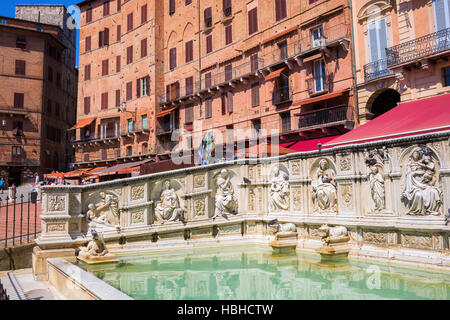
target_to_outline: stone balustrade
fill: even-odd
[[[266,221],[276,218],[281,222],[295,223],[302,249],[313,248],[320,244],[319,227],[323,224],[347,226],[353,247],[359,249],[358,254],[392,258],[391,248],[402,249],[395,254],[407,260],[450,266],[448,257],[450,228],[444,225],[444,214],[450,206],[450,131],[419,136],[394,139],[255,160],[240,160],[81,186],[49,186],[43,188],[42,233],[36,242],[42,249],[73,247],[86,242],[89,227],[101,229],[106,241],[113,242],[124,238],[154,242],[165,240],[192,241],[226,235],[241,239],[265,239],[271,234]],[[93,220],[89,226],[87,216]]]

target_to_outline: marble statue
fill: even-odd
[[[213,218],[220,216],[226,215],[228,213],[237,214],[238,204],[237,199],[234,194],[234,190],[231,181],[231,172],[223,168],[218,175],[216,179],[217,192],[215,198],[215,213]]]
[[[93,239],[88,243],[87,247],[83,247],[79,253],[79,258],[89,259],[93,257],[104,256],[109,253],[108,252],[103,237],[99,236],[99,235],[96,230],[92,229],[91,232]]]
[[[318,229],[322,235],[322,242],[326,245],[330,245],[330,243],[346,241],[350,240],[348,233],[347,228],[343,226],[329,227],[327,224],[323,225]]]
[[[415,148],[411,153],[406,168],[404,187],[401,194],[401,198],[408,210],[407,215],[439,215],[439,209],[441,205],[441,193],[439,188],[435,186],[436,182],[436,176],[435,165],[431,156],[432,150],[426,147],[421,148]]]
[[[329,167],[329,162],[325,159],[321,159],[319,163],[319,167],[316,172],[312,186],[313,201],[316,209],[316,211],[332,212],[336,212],[337,198],[337,192],[336,183],[334,179],[335,175],[335,171]]]
[[[164,189],[161,194],[160,200],[156,205],[155,212],[156,220],[162,224],[166,221],[175,221],[181,214],[182,216],[183,210],[180,206],[180,202],[178,196],[173,188],[171,188],[169,179],[164,182]]]
[[[371,196],[374,204],[373,211],[379,211],[385,209],[385,191],[384,180],[383,176],[380,172],[378,167],[376,166],[376,159],[370,159],[375,161],[371,161],[369,165],[370,172],[369,177],[369,183],[371,192]]]
[[[289,210],[289,189],[288,176],[281,171],[278,166],[274,166],[272,169],[271,181],[269,203],[269,207],[270,211],[274,212],[284,210]]]
[[[295,224],[293,223],[283,223],[279,224],[277,219],[275,219],[270,221],[269,221],[268,225],[271,227],[275,228],[275,234],[284,233],[295,233],[297,232],[297,228]]]
[[[96,205],[92,203],[88,203],[88,210],[86,214],[86,217],[88,221],[89,230],[96,229],[106,230],[111,228],[120,229],[119,215],[120,216],[118,203],[118,199],[113,195],[102,192],[101,191],[100,195],[102,202]]]

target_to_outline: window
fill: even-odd
[[[89,154],[84,154],[84,161],[87,162],[89,161]]]
[[[167,86],[166,87],[166,93],[168,101],[171,101],[179,98],[179,82],[176,82]]]
[[[120,56],[116,56],[116,71],[117,73],[120,72],[121,66],[121,56],[119,55]]]
[[[12,155],[15,157],[21,157],[22,155],[22,147],[20,146],[12,146]]]
[[[320,92],[326,90],[327,87],[326,82],[325,62],[323,60],[319,60],[314,62],[314,86],[315,92]]]
[[[169,55],[170,69],[171,70],[175,69],[177,65],[176,62],[176,48],[171,48],[169,52]]]
[[[120,12],[121,10],[121,0],[117,0],[117,12]]]
[[[106,16],[110,14],[110,1],[108,0],[105,3],[104,1],[103,10],[103,16]]]
[[[232,43],[233,39],[232,41],[232,25],[230,24],[225,27],[225,41],[226,39],[225,44],[227,45],[231,43]]]
[[[47,105],[47,111],[48,115],[51,115],[52,113],[52,101],[49,99],[48,98]]]
[[[143,78],[137,80],[137,96],[138,98],[142,96],[148,96],[149,94],[149,76],[147,76]]]
[[[175,0],[169,0],[169,15],[171,15],[175,13]]]
[[[109,29],[107,28],[105,28],[103,32],[104,39],[103,41],[103,45],[109,45]]]
[[[211,72],[209,72],[205,74],[205,88],[210,88],[212,84],[212,81]]]
[[[103,60],[102,63],[102,76],[104,76],[108,75],[109,71],[109,60]]]
[[[325,44],[325,40],[322,27],[321,27],[311,30],[312,39],[313,47],[324,46]]]
[[[147,56],[147,40],[146,38],[141,40],[141,58],[143,58]]]
[[[212,116],[212,100],[211,98],[207,98],[205,101],[205,119],[213,117]]]
[[[144,130],[148,129],[148,126],[147,115],[141,115],[141,116],[142,129]]]
[[[133,13],[131,13],[127,15],[127,32],[131,31],[133,28]]]
[[[259,137],[261,134],[261,119],[254,119],[253,121],[252,119],[252,124],[256,137]]]
[[[1,25],[7,25],[7,20],[5,19],[1,19]]]
[[[282,132],[286,132],[291,131],[291,119],[290,112],[284,112],[286,113],[281,113],[280,115],[282,123]]]
[[[116,34],[117,33],[116,37],[117,41],[120,41],[121,39],[121,25],[118,25],[117,28]]]
[[[212,52],[212,35],[208,35],[207,37],[206,35],[206,53],[208,53]]]
[[[100,31],[98,37],[98,47],[100,48],[104,46],[104,31]]]
[[[116,150],[116,157],[119,158],[121,157],[121,152],[120,148]]]
[[[233,13],[232,12],[231,0],[223,0],[223,10],[224,16],[229,16]]]
[[[89,36],[85,38],[85,52],[87,52],[91,50],[91,36]]]
[[[25,50],[27,45],[26,41],[26,37],[22,36],[17,36],[16,39],[16,48],[21,48],[19,49]]]
[[[256,73],[258,71],[259,67],[258,62],[259,62],[258,60],[258,56],[259,55],[256,54],[252,55],[250,59],[251,59],[251,71],[252,73]]]
[[[132,100],[132,82],[128,82],[126,85],[126,97],[127,101]]]
[[[60,105],[59,103],[55,103],[55,108],[54,113],[57,118],[59,118],[60,114]]]
[[[18,75],[25,75],[26,71],[26,62],[22,60],[15,60],[15,74]]]
[[[48,67],[48,76],[47,74],[48,78],[48,81],[52,82],[53,80],[53,69],[50,67]]]
[[[450,86],[450,68],[445,68],[444,71],[444,86]]]
[[[259,94],[260,86],[259,82],[258,82],[251,84],[251,103],[252,107],[254,107],[259,106],[260,102],[259,101]]]
[[[132,155],[132,146],[127,146],[126,150],[127,152],[127,156],[131,157]]]
[[[435,25],[436,31],[444,30],[445,29],[450,28],[450,4],[448,0],[433,0],[433,4],[435,13]],[[438,39],[439,42],[443,41],[446,42],[445,36],[440,39]]]
[[[133,61],[133,46],[129,46],[128,48],[127,46],[127,64],[131,64]]]
[[[248,12],[248,17],[249,31],[249,35],[250,35],[258,31],[257,12],[257,8],[254,8],[249,11]]]
[[[130,117],[128,120],[127,118],[127,131],[130,132],[128,133],[133,132],[133,126],[134,128],[133,121]]]
[[[186,42],[185,47],[185,61],[186,63],[192,61],[193,59],[193,40]]]
[[[84,80],[87,81],[91,79],[91,65],[86,65],[84,69]]]
[[[92,8],[88,8],[86,11],[86,23],[88,23],[92,22]]]
[[[120,103],[121,92],[119,88],[117,91],[116,89],[116,107],[120,107],[121,101]]]
[[[24,93],[14,93],[14,107],[16,108],[23,109],[24,107]]]
[[[192,103],[185,106],[185,123],[187,124],[191,124],[193,123],[194,113],[194,105]]]
[[[287,15],[286,4],[286,0],[275,0],[276,17],[276,21],[278,21],[284,19]]]
[[[204,17],[205,25],[207,28],[212,26],[212,9],[213,8],[209,7],[204,10]]]
[[[378,61],[378,60],[386,58],[386,50],[385,50],[388,46],[387,28],[386,24],[386,20],[383,18],[368,24],[368,35],[370,54],[370,62]]]
[[[61,87],[61,73],[57,72],[56,75],[56,83],[57,87]]]
[[[185,92],[186,96],[193,94],[193,78],[192,76],[185,79]]]
[[[233,93],[230,91],[226,93],[224,93],[221,95],[222,111],[222,115],[225,115],[228,111],[228,113],[232,113],[233,111]]]
[[[232,65],[230,64],[229,64],[225,66],[225,81],[230,81],[232,79],[233,75]]]
[[[141,24],[143,24],[147,22],[147,5],[145,5],[141,7]]]
[[[147,154],[148,152],[148,145],[147,143],[143,143],[142,146],[142,154]]]
[[[104,93],[102,93],[101,98],[101,109],[103,110],[108,109],[108,93],[106,92]]]
[[[185,4],[186,6],[191,4],[192,2],[192,0],[185,0]]]
[[[90,112],[90,97],[85,97],[84,100],[84,112],[85,114],[89,114]]]
[[[224,93],[222,94],[221,95],[221,111],[222,115],[225,115],[226,113],[227,103],[226,98],[226,94]]]
[[[107,160],[107,149],[102,149],[101,153],[102,151],[102,160]]]
[[[284,60],[288,58],[288,51],[287,42],[283,42],[279,44],[278,45],[280,52],[280,60]]]

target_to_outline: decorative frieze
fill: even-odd
[[[292,187],[291,192],[292,192],[293,204],[293,208],[295,211],[299,211],[301,210],[302,200],[301,187]]]
[[[343,208],[348,209],[352,209],[353,207],[353,188],[351,184],[342,184],[344,185],[340,185],[341,193],[341,198],[340,200]]]
[[[439,238],[434,236],[425,234],[417,235],[402,234],[401,237],[401,242],[402,246],[406,247],[424,249],[440,249],[439,242]]]
[[[131,199],[132,201],[136,201],[144,199],[145,195],[145,185],[137,185],[131,187]]]
[[[194,199],[194,216],[197,217],[202,217],[206,216],[206,199],[204,198],[197,198],[199,199]]]
[[[47,223],[47,231],[48,233],[59,232],[65,232],[66,230],[66,224],[64,223]]]
[[[48,199],[47,211],[50,212],[64,212],[65,210],[65,203],[66,197],[63,195],[52,195],[50,194],[47,199]]]
[[[145,222],[145,210],[143,209],[139,210],[136,211],[132,212],[131,213],[131,224],[144,224]]]
[[[205,175],[201,174],[203,175],[195,175],[193,178],[194,188],[201,188],[205,186]]]

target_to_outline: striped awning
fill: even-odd
[[[272,72],[265,77],[266,82],[267,80],[271,80],[279,77],[284,70],[286,70],[286,67],[279,69],[273,72]]]
[[[165,116],[169,114],[178,107],[174,107],[163,111],[156,115],[157,119],[158,118]]]
[[[89,117],[91,118],[86,118],[78,120],[76,124],[71,128],[68,130],[74,130],[80,128],[82,128],[91,124],[96,118],[97,117]]]

